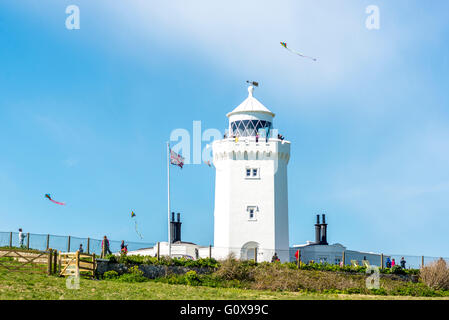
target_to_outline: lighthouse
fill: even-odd
[[[290,142],[283,139],[273,125],[275,114],[254,97],[254,86],[250,85],[248,89],[248,97],[237,107],[227,115],[229,122],[228,132],[222,140],[215,140],[212,145],[213,162],[216,169],[215,190],[214,225],[214,257],[223,258],[233,252],[238,259],[257,259],[257,261],[271,261],[275,252],[281,261],[289,261],[288,200],[287,175],[287,167],[290,157]]]

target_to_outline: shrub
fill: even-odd
[[[449,290],[449,270],[446,261],[441,258],[439,260],[421,268],[420,273],[421,278],[424,283],[429,287],[435,290]]]
[[[119,259],[114,255],[112,254],[107,254],[109,255],[105,255],[107,256],[104,258],[109,260],[109,262],[114,263],[118,262]]]
[[[112,270],[110,271],[108,271],[103,274],[103,279],[109,280],[116,279],[120,276],[119,275],[116,271]]]
[[[119,281],[128,282],[144,282],[149,280],[147,278],[143,276],[144,272],[140,270],[139,271],[138,266],[133,266],[128,269],[128,273],[121,275],[118,279]]]
[[[254,277],[254,281],[251,285],[252,288],[259,289],[281,291],[291,291],[306,290],[314,292],[323,292],[326,290],[353,290],[361,291],[364,287],[364,276],[360,275],[350,275],[340,274],[333,272],[326,272],[315,270],[302,270],[292,269],[289,264],[264,264],[255,268]]]
[[[396,265],[391,269],[391,273],[393,274],[400,275],[405,275],[406,273],[402,267],[398,265]]]
[[[220,265],[215,273],[218,277],[224,280],[228,280],[251,281],[254,279],[252,269],[254,269],[253,267],[249,266],[249,264],[245,262],[238,261],[233,253],[230,253],[226,259],[220,263]]]
[[[206,267],[215,269],[218,268],[219,264],[216,259],[210,258],[205,258],[194,260],[183,258],[170,258],[166,256],[161,256],[159,260],[155,257],[148,256],[134,255],[122,255],[118,256],[114,255],[109,255],[105,257],[110,260],[109,262],[125,264],[126,265],[139,265],[143,264],[148,265],[180,266],[187,267]]]
[[[201,284],[201,281],[196,272],[192,270],[187,272],[184,277],[185,277],[187,284],[193,286],[197,286]]]

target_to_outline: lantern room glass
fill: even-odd
[[[241,120],[237,121],[231,122],[231,131],[232,135],[238,136],[242,137],[255,136],[257,132],[262,129],[270,131],[272,126],[271,122],[263,120]]]

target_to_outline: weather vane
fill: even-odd
[[[259,85],[259,83],[254,81],[247,81],[249,80],[245,81],[249,84],[254,85],[252,86],[258,87]]]

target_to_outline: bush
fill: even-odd
[[[192,270],[187,272],[184,277],[185,277],[187,284],[193,286],[197,286],[201,284],[201,281],[196,272]]]
[[[147,278],[143,276],[144,272],[140,270],[139,271],[138,266],[133,266],[128,269],[128,273],[121,275],[118,279],[119,281],[128,282],[144,282],[149,280]]]
[[[146,265],[157,265],[172,266],[195,267],[200,267],[207,268],[205,267],[216,269],[219,265],[215,259],[211,258],[206,258],[202,259],[194,260],[183,258],[170,258],[165,256],[161,256],[159,260],[155,257],[148,256],[134,255],[123,255],[119,256],[113,255],[109,255],[105,257],[110,260],[108,261],[114,263],[119,263],[132,266],[137,265],[145,264]]]
[[[400,275],[405,275],[406,273],[402,267],[398,265],[396,265],[391,269],[391,273],[393,274]]]
[[[441,258],[439,260],[421,268],[420,273],[421,278],[424,283],[429,287],[435,290],[449,290],[449,270],[446,261]]]
[[[103,279],[109,280],[116,279],[120,276],[119,275],[116,271],[112,270],[110,271],[108,271],[103,274]]]
[[[218,277],[224,280],[233,280],[246,281],[250,281],[254,280],[253,273],[253,269],[248,262],[244,262],[238,261],[233,253],[230,253],[226,259],[226,260],[222,261],[220,265],[215,273]]]
[[[323,292],[326,290],[345,290],[349,292],[349,290],[355,290],[359,292],[365,288],[364,275],[350,275],[340,274],[333,272],[326,272],[315,270],[302,270],[292,269],[289,264],[262,264],[255,268],[254,275],[254,282],[250,285],[254,289],[258,289],[280,291],[290,291],[307,290],[313,292]]]

